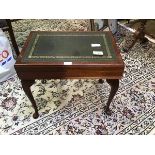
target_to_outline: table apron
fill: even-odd
[[[76,79],[93,78],[101,78],[108,79],[106,78],[113,79],[119,79],[123,76],[123,72],[121,71],[117,71],[117,70],[112,72],[110,71],[88,71],[80,72],[82,71],[77,72],[76,70],[76,72],[72,71],[73,72],[66,72],[68,71],[64,72],[65,71],[58,72],[60,71],[56,72],[42,72],[44,71],[38,72],[33,72],[35,71],[31,72],[32,71],[28,72],[18,72],[17,70],[17,73],[20,79],[26,79],[24,80],[35,79]]]

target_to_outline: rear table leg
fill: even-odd
[[[106,105],[104,108],[105,110],[105,112],[107,115],[111,115],[111,110],[109,108],[110,104],[116,93],[119,87],[119,80],[117,79],[106,79],[107,83],[111,86],[111,89],[107,104]]]
[[[35,111],[34,115],[33,113],[33,118],[35,118],[35,119],[39,117],[38,109],[35,101],[31,91],[30,88],[35,82],[35,80],[21,80],[22,86],[25,93],[31,102],[33,107]]]
[[[99,83],[101,83],[102,85],[103,81],[102,79],[101,79],[99,79]]]
[[[48,81],[44,79],[42,80],[41,81],[42,84],[46,84],[47,82]]]

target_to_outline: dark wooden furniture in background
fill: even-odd
[[[108,27],[108,19],[100,19],[103,21],[103,25],[100,29],[98,26],[98,22],[97,24],[94,19],[90,19],[90,30],[93,31],[104,31],[104,29]]]
[[[91,31],[95,31],[95,28],[94,19],[90,19],[90,29]]]
[[[124,44],[122,46],[122,50],[125,52],[129,52],[129,51],[135,44],[138,40],[139,40],[141,44],[144,44],[149,41],[148,40],[145,36],[146,35],[145,30],[145,26],[147,22],[147,20],[145,19],[140,19],[139,22],[140,20],[140,24],[138,28],[134,33],[129,36],[127,36],[124,40]]]
[[[87,78],[94,79],[92,78],[100,79],[99,82],[102,83],[102,79],[106,79],[110,86],[111,86],[111,90],[108,101],[105,107],[105,112],[110,115],[111,113],[109,107],[112,100],[118,89],[119,85],[119,79],[122,78],[123,73],[124,69],[124,64],[121,57],[119,48],[117,46],[111,32],[49,32],[43,32],[31,32],[23,48],[21,53],[18,57],[15,66],[15,68],[20,79],[24,90],[31,102],[34,108],[35,112],[33,116],[36,119],[39,115],[37,105],[31,93],[30,86],[34,84],[36,79],[83,79]],[[99,56],[93,55],[93,50],[103,51],[103,56]],[[102,45],[99,47],[91,47],[92,43]]]
[[[4,31],[8,31],[12,44],[13,47],[17,56],[20,54],[18,46],[16,41],[12,27],[11,22],[15,21],[16,20],[4,19],[0,19],[0,28]]]

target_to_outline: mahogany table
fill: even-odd
[[[118,89],[119,85],[119,79],[122,77],[124,69],[124,64],[121,57],[119,48],[117,46],[111,32],[58,32],[32,31],[29,36],[23,48],[21,53],[18,57],[15,66],[18,75],[21,80],[22,85],[23,89],[30,100],[35,111],[33,115],[34,118],[38,118],[39,115],[37,106],[30,89],[31,85],[33,85],[36,79],[78,79],[95,78],[99,79],[99,82],[102,82],[102,79],[106,79],[109,84],[111,88],[110,94],[105,108],[105,112],[110,115],[111,113],[109,107],[112,100]]]

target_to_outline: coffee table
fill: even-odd
[[[15,66],[18,75],[21,80],[22,85],[23,89],[30,100],[35,111],[33,115],[34,118],[38,118],[39,115],[37,106],[34,98],[30,89],[31,85],[33,85],[36,79],[87,79],[85,78],[94,79],[99,79],[99,82],[102,83],[102,79],[106,79],[109,84],[111,88],[110,94],[105,108],[105,112],[109,115],[111,114],[111,110],[109,108],[111,102],[118,89],[119,85],[119,81],[122,77],[124,69],[124,64],[121,57],[119,48],[117,46],[111,32],[51,32],[39,31],[31,32],[20,54],[17,59]]]

